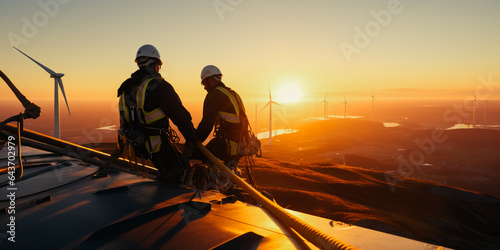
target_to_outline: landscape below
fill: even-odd
[[[256,157],[253,171],[258,190],[271,192],[278,204],[286,208],[426,242],[456,249],[500,249],[500,218],[497,213],[500,209],[500,174],[496,170],[500,165],[500,157],[497,153],[500,147],[500,131],[483,129],[442,130],[441,139],[432,144],[427,140],[426,147],[420,147],[416,142],[432,138],[433,130],[420,129],[404,126],[387,128],[378,122],[350,119],[336,119],[328,121],[318,121],[305,124],[295,133],[273,137],[272,146],[263,141],[263,158]],[[98,149],[109,150],[114,144],[102,144]],[[244,172],[244,162],[240,162],[240,167]],[[415,157],[424,154],[424,159]]]

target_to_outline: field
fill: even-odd
[[[297,133],[275,137],[272,145],[263,145],[263,158],[257,158],[254,173],[259,189],[270,192],[282,206],[320,216],[444,246],[460,249],[489,248],[500,248],[499,234],[500,217],[496,215],[500,207],[500,175],[497,169],[500,165],[500,131],[478,129],[444,131],[433,145],[428,139],[425,147],[415,144],[415,140],[423,141],[427,138],[432,138],[432,131],[405,127],[387,128],[376,122],[356,120],[335,119],[330,121],[320,121],[304,125]],[[417,158],[418,154],[426,157]]]

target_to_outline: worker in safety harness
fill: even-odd
[[[127,144],[132,146],[134,155],[144,159],[150,159],[161,174],[160,179],[175,184],[180,185],[190,164],[173,143],[176,136],[174,131],[170,128],[169,119],[175,124],[186,140],[186,145],[193,147],[196,143],[196,134],[190,113],[186,110],[171,84],[164,80],[159,73],[162,63],[158,50],[154,46],[147,44],[138,49],[135,60],[139,68],[128,79],[123,82],[118,90],[120,118],[119,141],[122,148]]]
[[[201,83],[206,91],[208,92],[204,101],[203,112],[203,117],[197,128],[197,137],[201,142],[205,141],[214,127],[214,138],[205,147],[214,154],[218,158],[235,171],[238,161],[242,155],[238,153],[238,148],[242,133],[242,127],[240,114],[245,112],[243,104],[239,95],[234,91],[225,85],[222,81],[222,73],[215,65],[208,65],[201,70]]]

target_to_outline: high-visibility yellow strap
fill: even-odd
[[[227,139],[227,143],[229,147],[230,151],[230,156],[234,156],[238,154],[239,143],[234,141],[228,140]]]
[[[162,143],[161,136],[157,135],[155,136],[150,136],[149,139],[151,143],[152,151],[150,152],[155,153],[159,152],[161,143]]]
[[[238,102],[236,103],[241,104],[243,103],[241,98],[238,93],[234,92],[236,96]],[[239,105],[241,106],[240,108],[245,114],[245,109],[244,105]],[[240,111],[239,109],[238,111]]]
[[[143,82],[139,87],[137,92],[136,99],[138,103],[138,107],[143,111],[145,121],[140,121],[146,124],[150,124],[163,118],[166,117],[165,113],[159,108],[157,108],[151,111],[152,112],[148,112],[144,109],[145,99],[145,93],[147,89],[150,82],[155,79],[164,79],[162,78],[149,78],[149,79]]]
[[[150,124],[161,119],[166,117],[165,113],[160,109],[162,108],[157,108],[150,112],[143,110],[146,122],[146,124]]]
[[[136,97],[137,107],[139,107],[142,109],[143,109],[145,101],[145,94],[148,84],[155,78],[149,78],[149,79],[141,83],[141,84],[138,88],[137,92],[136,93]]]
[[[226,121],[228,122],[235,123],[239,123],[240,121],[239,117],[234,115],[234,114],[229,113],[221,111],[220,112],[219,110],[218,115]]]
[[[227,95],[231,102],[235,110],[235,114],[230,113],[221,111],[219,111],[219,115],[225,120],[229,122],[235,123],[239,123],[240,122],[239,107],[238,103],[233,95],[226,89],[222,87],[218,87],[214,88],[216,89]]]
[[[119,110],[121,114],[123,111],[124,120],[125,118],[124,122],[130,122],[129,112],[125,102],[125,94],[123,94],[120,96],[119,103]]]

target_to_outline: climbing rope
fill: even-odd
[[[276,203],[272,202],[259,192],[232,172],[232,171],[223,164],[221,160],[215,157],[209,150],[205,148],[201,142],[198,142],[197,146],[219,170],[224,171],[236,185],[240,187],[262,206],[288,226],[293,229],[314,245],[321,249],[333,249],[346,250],[357,249],[344,242],[326,234],[318,230],[312,226],[292,215],[286,211]]]

